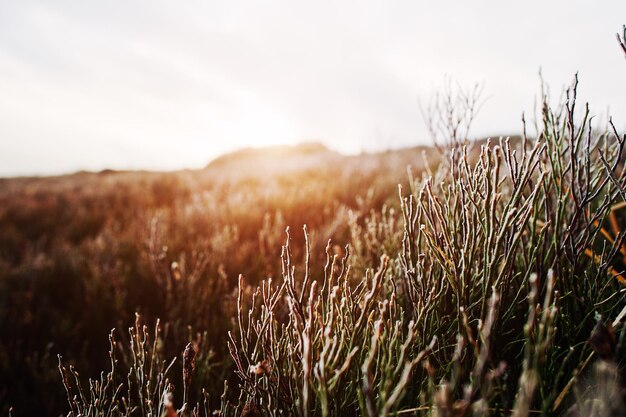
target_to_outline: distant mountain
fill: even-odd
[[[207,168],[254,160],[267,159],[278,159],[286,157],[291,157],[316,155],[330,153],[335,153],[322,144],[317,142],[310,142],[294,145],[278,145],[258,148],[246,147],[223,155],[215,159],[208,164]]]
[[[329,163],[337,162],[346,157],[329,149],[321,143],[311,142],[291,146],[282,145],[259,148],[246,148],[218,157],[207,165],[206,170],[212,172],[226,173],[235,175],[240,174],[247,175],[256,173],[264,175],[280,172],[285,173],[322,167]]]
[[[434,166],[438,163],[439,153],[433,145],[422,145],[376,152],[366,152],[354,155],[344,155],[332,150],[317,141],[293,145],[281,145],[258,148],[245,148],[220,156],[212,161],[202,169],[183,169],[175,171],[120,170],[106,169],[97,172],[80,171],[64,175],[4,178],[0,178],[0,192],[16,189],[32,184],[44,182],[49,185],[55,183],[67,185],[66,179],[76,182],[90,182],[97,179],[166,176],[175,176],[183,173],[187,175],[216,180],[236,181],[244,177],[261,177],[308,172],[319,172],[343,167],[356,174],[374,170],[382,170],[388,173],[397,171],[404,172],[409,164],[417,172],[427,165]],[[475,155],[479,152],[480,146],[488,143],[486,138],[474,140],[472,154]],[[522,136],[510,135],[511,145],[519,145]],[[492,136],[491,142],[495,145],[499,140],[499,136]]]

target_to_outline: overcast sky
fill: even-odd
[[[444,74],[466,86],[483,81],[487,100],[475,124],[474,135],[481,136],[519,132],[522,111],[530,112],[539,90],[539,68],[555,94],[579,71],[582,98],[590,102],[595,115],[610,111],[620,128],[626,127],[626,62],[614,37],[626,20],[626,1],[351,1],[160,1],[52,1],[0,0],[0,176],[63,173],[82,169],[97,170],[105,168],[169,169],[201,167],[219,154],[245,146],[260,146],[318,140],[341,152],[373,151],[429,142],[418,105],[443,83]]]

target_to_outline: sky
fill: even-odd
[[[168,170],[201,167],[221,154],[240,148],[317,141],[346,154],[431,143],[419,108],[449,79],[463,86],[483,83],[485,102],[471,130],[476,137],[507,135],[521,131],[521,113],[531,114],[540,89],[539,69],[555,97],[578,71],[581,99],[590,102],[593,115],[612,115],[619,129],[626,127],[626,62],[614,36],[626,22],[626,0],[491,1],[279,1],[148,0],[69,1],[0,0],[0,176],[61,174],[79,170],[122,169]]]

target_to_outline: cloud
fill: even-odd
[[[473,130],[478,136],[519,131],[521,111],[530,111],[539,86],[538,67],[555,90],[567,82],[580,70],[582,95],[598,113],[610,107],[618,123],[625,118],[624,61],[614,41],[614,32],[620,29],[626,5],[616,0],[594,9],[579,1],[505,3],[494,1],[392,2],[300,2],[286,1],[250,2],[153,1],[62,2],[0,1],[0,175],[64,172],[80,169],[123,168],[171,169],[202,166],[219,154],[242,146],[284,143],[318,139],[341,151],[375,150],[424,143],[428,140],[419,113],[417,98],[427,98],[447,74],[465,84],[484,81],[488,100]]]

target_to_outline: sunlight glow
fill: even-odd
[[[297,3],[273,0],[263,5],[242,0],[218,4],[192,0],[177,5],[163,0],[127,2],[116,0],[100,3],[65,1],[51,3],[29,0],[0,3],[0,176],[59,173],[83,169],[125,168],[158,170],[202,167],[221,154],[243,147],[318,141],[339,152],[379,151],[430,142],[417,102],[428,98],[447,75],[465,85],[484,82],[487,101],[473,128],[474,135],[481,137],[519,132],[521,112],[531,112],[539,89],[539,68],[556,95],[579,70],[581,98],[594,104],[593,113],[597,115],[610,108],[619,127],[626,126],[622,56],[614,37],[626,13],[626,1],[605,1],[602,8],[589,8],[584,1],[526,2],[514,5],[491,0],[476,3],[403,1],[388,5],[365,1]]]

